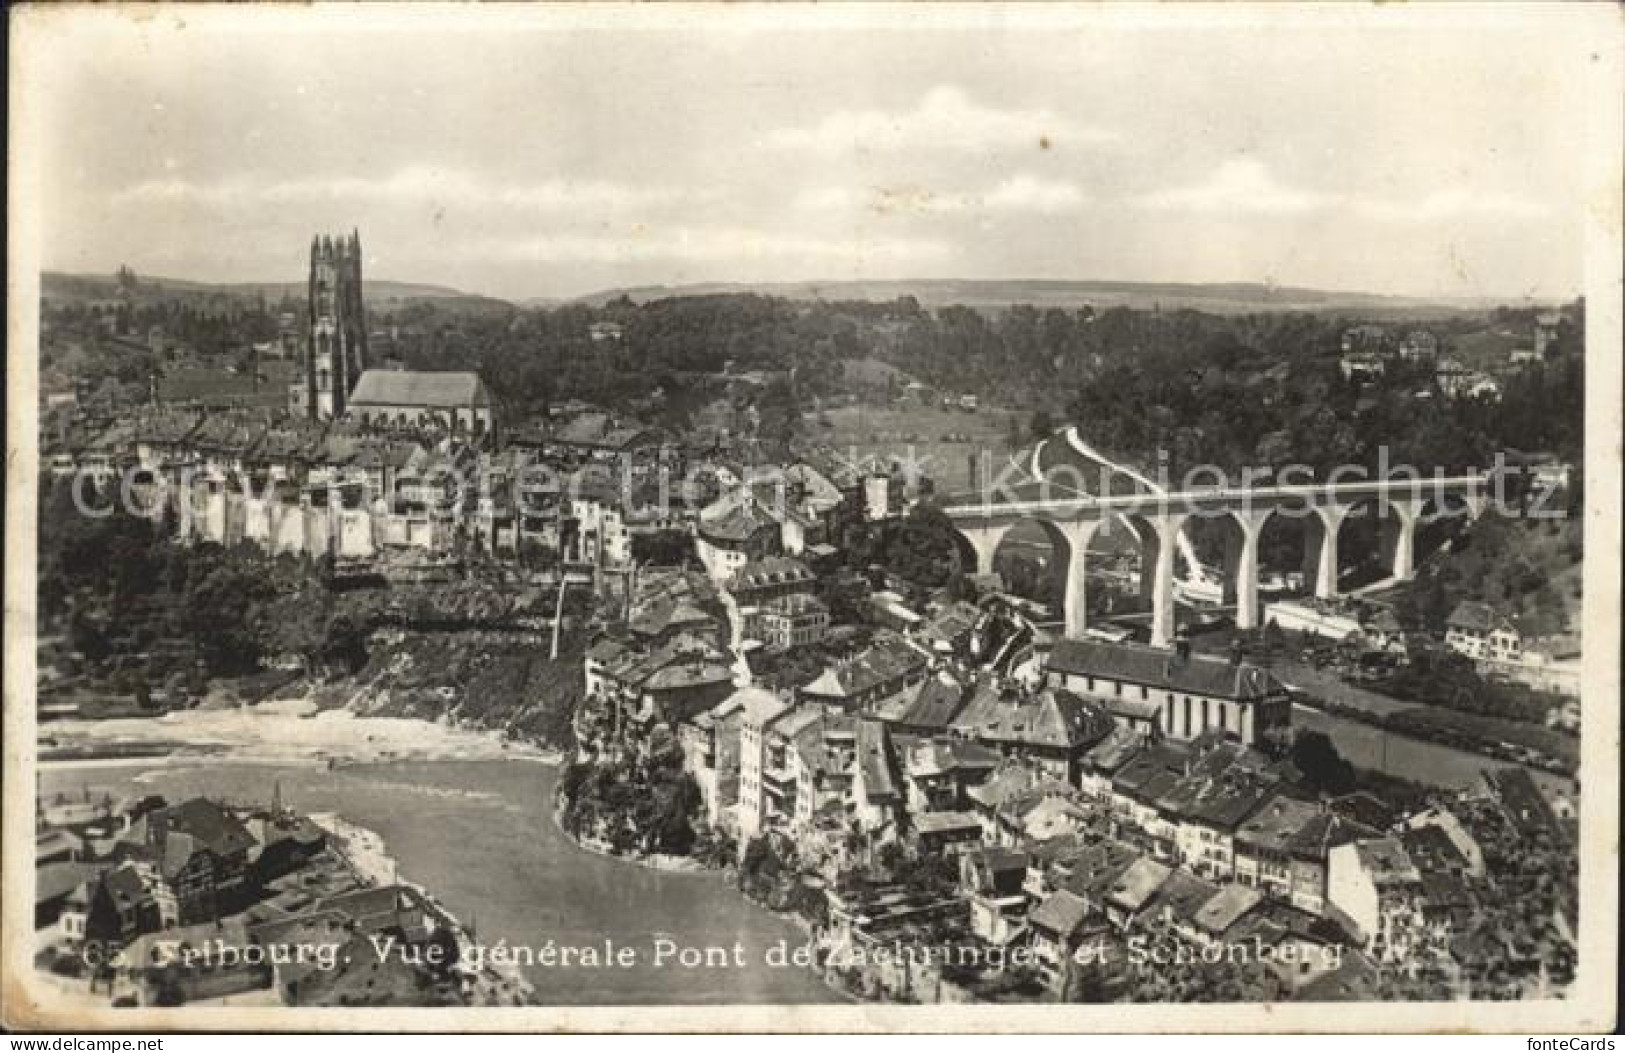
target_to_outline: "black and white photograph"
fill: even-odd
[[[1617,1026],[1622,18],[1614,5],[744,5],[19,5],[11,9],[3,1022],[20,1030],[1601,1031]]]

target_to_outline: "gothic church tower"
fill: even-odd
[[[348,239],[323,236],[312,240],[309,285],[309,327],[305,363],[306,405],[311,419],[326,420],[343,418],[349,395],[366,364],[366,326],[363,303],[361,249],[358,234],[354,230]]]

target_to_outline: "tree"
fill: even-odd
[[[520,542],[518,556],[520,564],[530,570],[544,570],[556,566],[559,561],[558,550],[534,538],[526,537]],[[633,549],[635,555],[638,538],[633,537]]]
[[[355,672],[366,664],[368,656],[367,644],[371,628],[360,620],[342,613],[334,616],[327,625],[326,641],[321,654],[325,660],[337,663],[348,672]]]
[[[660,566],[682,566],[693,551],[693,540],[689,534],[680,530],[662,530],[651,533],[633,535],[631,542],[632,558],[639,563]]]
[[[1303,775],[1307,784],[1318,792],[1333,795],[1348,793],[1358,786],[1356,770],[1340,753],[1330,738],[1322,732],[1303,729],[1295,738],[1290,756],[1293,764]]]

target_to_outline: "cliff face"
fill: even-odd
[[[323,705],[347,708],[360,715],[416,718],[496,731],[517,739],[553,749],[571,746],[571,717],[584,692],[582,641],[569,634],[561,643],[559,659],[550,659],[548,639],[527,634],[468,631],[464,632],[389,632],[375,635],[369,663],[351,680],[323,691]]]

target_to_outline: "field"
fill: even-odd
[[[968,489],[974,484],[969,461],[987,451],[996,476],[1011,452],[1012,426],[1021,428],[1024,441],[1027,416],[1016,411],[986,408],[975,412],[924,406],[878,408],[855,405],[808,414],[804,432],[817,443],[833,447],[842,453],[877,454],[917,464],[936,483],[939,491]]]

